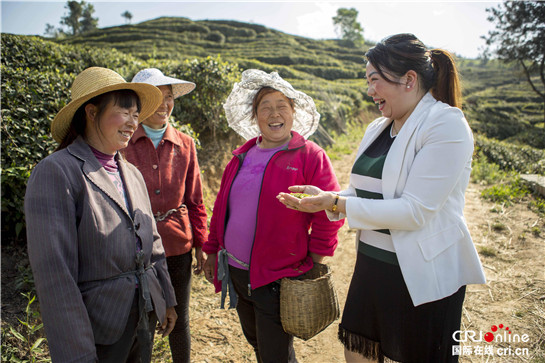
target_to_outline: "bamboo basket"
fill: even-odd
[[[315,336],[326,328],[339,317],[340,313],[338,301],[331,278],[331,274],[327,265],[315,263],[313,268],[299,279],[282,278],[281,282],[280,291],[280,315],[283,328],[286,332],[303,340],[307,340]]]

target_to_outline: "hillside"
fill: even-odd
[[[362,49],[342,45],[342,40],[316,40],[287,34],[259,25],[230,21],[194,21],[184,18],[175,18],[163,17],[133,25],[127,25],[100,29],[82,36],[64,39],[61,43],[94,45],[100,47],[113,47],[125,53],[130,53],[142,59],[171,59],[178,54],[184,58],[213,56],[219,53],[226,59],[242,64],[247,60],[264,67],[273,67],[286,72],[285,76],[294,79],[302,79],[310,74],[327,80],[363,78],[364,73],[361,64],[366,47]]]
[[[133,25],[127,25],[100,29],[88,34],[59,41],[60,44],[83,45],[102,48],[113,48],[144,60],[162,60],[181,61],[185,59],[212,57],[220,56],[224,60],[237,64],[241,69],[256,68],[269,72],[277,71],[298,89],[302,90],[315,98],[326,125],[335,123],[335,115],[328,114],[329,107],[321,107],[324,102],[335,103],[336,111],[346,115],[354,115],[361,108],[365,95],[362,91],[365,70],[362,66],[365,51],[370,45],[360,50],[345,44],[339,40],[316,40],[286,34],[260,25],[230,21],[194,21],[179,17],[163,17]],[[345,129],[337,125],[339,131]]]
[[[544,113],[542,99],[532,91],[522,72],[513,67],[495,61],[469,60],[461,59],[459,63],[462,80],[464,100],[464,110],[473,130],[488,137],[543,149],[545,145]],[[540,80],[534,79],[535,83],[539,84]]]
[[[178,60],[221,55],[222,59],[238,64],[242,69],[257,68],[267,71],[277,71],[297,88],[313,96],[323,117],[322,122],[324,126],[337,132],[345,130],[344,119],[356,117],[363,110],[369,107],[373,108],[372,100],[367,97],[363,77],[365,73],[364,62],[365,51],[374,44],[368,43],[361,49],[354,48],[340,40],[315,40],[283,33],[260,25],[230,21],[194,21],[178,17],[164,17],[136,24],[99,29],[87,35],[61,40],[60,44],[83,44],[94,47],[113,48],[143,60]],[[463,84],[466,115],[474,130],[488,137],[543,149],[545,145],[544,114],[542,100],[530,88],[524,77],[515,68],[493,61],[459,59],[459,66]]]

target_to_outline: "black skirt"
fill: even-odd
[[[445,362],[457,362],[458,357],[452,355],[452,345],[459,345],[452,338],[453,333],[460,328],[462,307],[465,294],[465,286],[461,287],[455,294],[439,300],[414,307],[401,273],[395,254],[366,245],[364,250],[360,247],[339,330],[339,338],[347,350],[359,353],[368,358],[382,362],[386,359],[406,363]],[[385,252],[394,258],[384,258]]]

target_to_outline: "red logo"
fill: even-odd
[[[510,332],[509,327],[505,327],[505,329],[503,324],[499,324],[498,326],[494,325],[491,328],[492,332],[487,332],[484,336],[484,340],[490,343],[491,342],[494,340],[494,333],[498,332],[498,329],[503,329],[510,334],[511,334],[511,330]]]

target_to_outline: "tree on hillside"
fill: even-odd
[[[62,17],[60,21],[60,24],[69,28],[69,31],[64,33],[71,35],[78,35],[96,29],[98,24],[98,18],[93,18],[94,6],[83,1],[78,2],[76,1],[68,1],[64,8],[68,10],[68,14]]]
[[[60,34],[61,30],[62,29],[57,29],[54,25],[47,23],[46,26],[44,33],[44,35],[53,38],[58,38]]]
[[[95,10],[94,11],[94,6],[91,4],[87,4],[86,5],[84,1],[82,1],[83,6],[83,10],[81,22],[81,33],[83,34],[96,29],[98,25],[98,18],[95,18],[92,16]]]
[[[126,23],[130,24],[133,17],[132,12],[131,14],[128,10],[126,11],[120,15],[125,18],[126,22]]]
[[[363,34],[363,28],[357,20],[358,12],[355,8],[346,9],[348,8],[338,8],[337,11],[337,15],[332,18],[337,33],[339,37],[353,46],[359,46],[363,45],[364,41]]]
[[[487,47],[484,53],[486,57],[495,54],[499,59],[507,63],[515,61],[520,65],[532,89],[543,99],[545,112],[545,2],[531,1],[507,1],[495,8],[485,9],[491,14],[487,19],[495,23],[496,29],[488,32],[488,36],[482,36],[486,41]],[[534,80],[537,75],[540,81]]]

